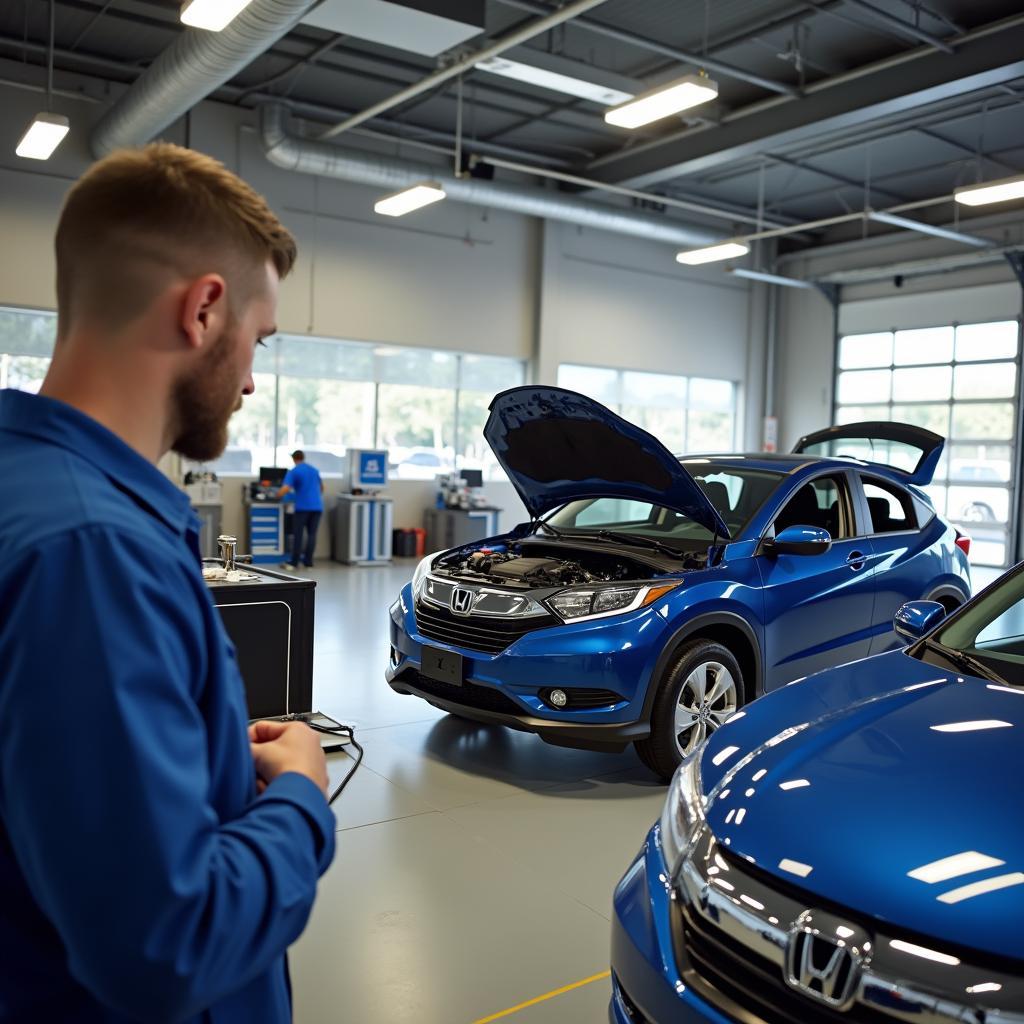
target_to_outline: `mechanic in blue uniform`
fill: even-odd
[[[294,491],[293,538],[291,562],[283,563],[283,568],[293,570],[300,564],[300,556],[303,564],[312,569],[318,529],[323,510],[323,485],[319,471],[307,463],[302,449],[292,452],[294,466],[286,474],[277,496],[282,499],[289,491]],[[307,532],[303,553],[303,531]]]
[[[170,450],[203,462],[223,451],[230,416],[251,391],[254,347],[274,329],[278,282],[295,262],[295,243],[261,197],[217,162],[185,148],[159,144],[115,153],[91,168],[68,193],[56,232],[58,339],[41,394],[0,391],[0,478],[11,483],[0,511],[0,1022],[108,1024],[145,1020],[223,1024],[282,1024],[292,1018],[285,950],[305,928],[319,878],[333,858],[335,823],[326,801],[327,770],[316,734],[300,723],[260,723],[247,730],[244,692],[235,657],[201,575],[197,521],[186,498],[155,465]]]

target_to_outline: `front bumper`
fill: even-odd
[[[611,960],[613,991],[608,1020],[615,1024],[735,1024],[735,1019],[723,1015],[685,984],[676,965],[671,930],[671,881],[661,850],[658,825],[650,830],[642,849],[616,888],[613,901]]]
[[[482,722],[498,724],[538,734],[544,741],[563,746],[617,750],[650,734],[645,706],[649,685],[663,642],[665,619],[649,609],[598,622],[561,625],[527,634],[496,655],[448,644],[419,634],[410,586],[390,609],[391,659],[385,676],[395,692],[415,695],[444,710]],[[423,646],[456,652],[464,658],[465,685],[442,684],[420,675]],[[552,687],[564,689],[608,690],[622,698],[604,707],[583,709],[549,707],[540,697],[540,691]]]

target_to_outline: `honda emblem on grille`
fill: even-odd
[[[786,983],[810,998],[842,1010],[848,1009],[855,997],[865,959],[865,951],[871,948],[866,934],[860,928],[843,923],[829,915],[816,911],[806,911],[796,920],[790,932],[786,960]]]
[[[474,595],[472,591],[465,588],[457,587],[453,589],[450,599],[450,607],[453,612],[458,614],[465,615],[469,614],[472,608]]]

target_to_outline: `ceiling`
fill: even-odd
[[[724,214],[710,220],[672,210],[671,215],[718,226],[724,236],[757,223],[787,224],[824,219],[869,206],[879,209],[949,193],[957,185],[1024,172],[1024,22],[983,35],[984,27],[1022,13],[1019,0],[611,0],[525,44],[516,57],[529,60],[531,50],[554,54],[651,86],[704,66],[720,87],[718,101],[635,132],[610,127],[598,104],[472,69],[462,77],[464,151],[714,206]],[[277,96],[305,118],[329,125],[391,96],[437,69],[438,59],[307,24],[300,24],[213,96],[249,108]],[[55,87],[71,72],[97,82],[130,83],[182,30],[174,0],[55,0]],[[460,86],[452,79],[342,136],[353,147],[369,133],[403,140],[403,146],[453,147]],[[9,0],[0,6],[0,51],[4,78],[38,84],[45,79],[50,3],[46,0]],[[552,0],[485,0],[485,31],[450,52],[462,54],[557,9]],[[823,229],[782,244],[791,247],[861,236],[860,223]],[[914,212],[919,219],[947,223],[954,215],[950,204]],[[892,228],[871,225],[879,235]]]

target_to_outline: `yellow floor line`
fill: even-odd
[[[609,970],[570,984],[507,1009],[473,1022],[473,1024],[486,1024],[514,1014],[524,1009],[600,980],[609,978],[611,972]]]

